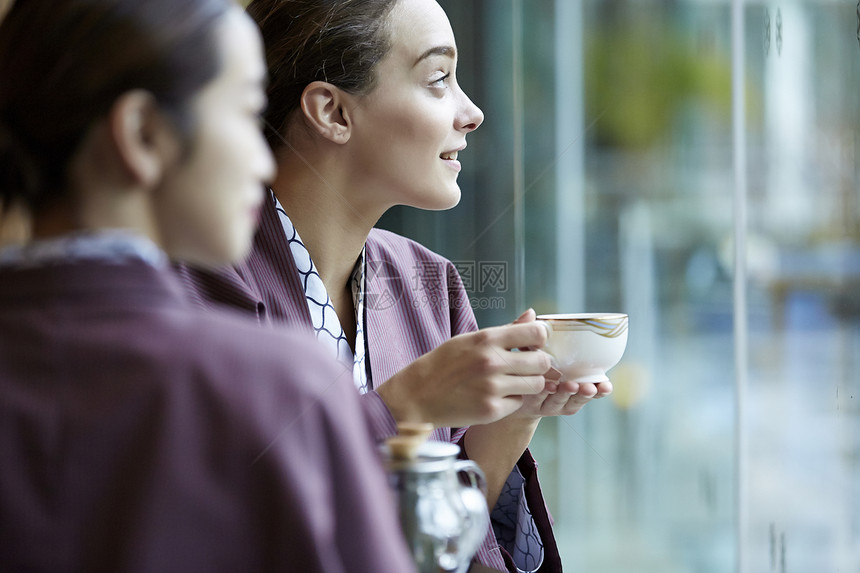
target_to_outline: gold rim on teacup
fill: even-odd
[[[574,313],[572,314],[549,314],[537,316],[537,320],[542,321],[549,329],[560,331],[578,331],[583,330],[593,332],[598,335],[609,338],[614,338],[622,335],[628,328],[628,315],[621,313]]]

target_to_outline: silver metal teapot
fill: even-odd
[[[456,459],[461,448],[451,443],[432,441],[414,444],[413,448],[404,450],[390,440],[382,448],[391,486],[395,493],[399,506],[401,524],[419,573],[464,573],[486,534],[489,520],[484,488],[485,478],[479,467],[472,461]],[[468,477],[468,486],[459,480],[461,473]]]

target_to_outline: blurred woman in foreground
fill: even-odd
[[[0,571],[200,571],[391,572],[413,571],[357,400],[341,367],[323,356],[310,336],[262,331],[241,318],[219,313],[203,315],[187,305],[167,258],[203,265],[225,265],[247,254],[260,206],[260,186],[273,176],[273,161],[257,124],[264,102],[265,66],[255,25],[229,1],[211,0],[18,0],[0,26],[0,197],[5,205],[21,204],[32,215],[33,241],[0,250],[0,551]]]

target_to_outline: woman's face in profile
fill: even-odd
[[[167,177],[156,198],[162,245],[173,258],[206,265],[222,264],[238,260],[247,255],[256,226],[264,187],[274,176],[274,161],[261,131],[260,116],[266,105],[265,84],[266,70],[261,39],[254,23],[237,8],[221,20],[217,34],[217,46],[220,51],[221,71],[194,99],[192,109],[196,123],[187,154]]]
[[[483,120],[483,113],[469,100],[456,81],[457,56],[455,39],[447,16],[435,0],[399,0],[389,16],[390,51],[376,67],[377,84],[369,94],[360,97],[354,109],[352,134],[361,165],[373,189],[377,189],[383,202],[390,204],[405,204],[424,209],[446,209],[458,204],[461,192],[456,181],[461,167],[456,155],[466,146],[466,134],[478,127]]]

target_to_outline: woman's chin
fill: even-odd
[[[459,204],[461,197],[461,193],[459,187],[444,193],[438,193],[434,196],[430,197],[422,198],[423,200],[415,203],[411,206],[424,210],[433,211],[442,211],[451,209],[455,207]]]

